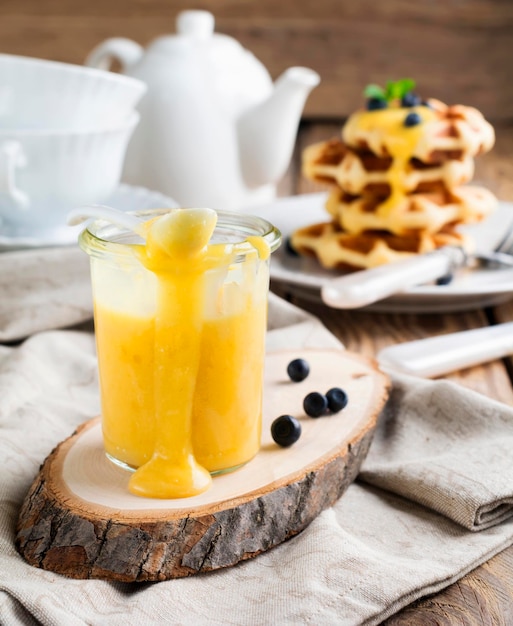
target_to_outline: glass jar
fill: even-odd
[[[112,461],[127,469],[137,469],[149,461],[157,446],[173,447],[173,432],[161,432],[167,427],[159,412],[182,411],[187,421],[195,460],[213,475],[234,470],[252,459],[260,448],[264,360],[269,280],[269,254],[279,246],[281,235],[270,223],[258,217],[237,213],[217,212],[217,222],[212,241],[226,245],[226,263],[206,268],[201,278],[201,293],[192,288],[179,296],[140,261],[145,242],[132,233],[103,220],[94,221],[80,235],[79,244],[90,256],[101,399],[103,439],[106,453]],[[137,216],[150,220],[167,213],[169,209],[138,212]],[[183,379],[184,385],[173,384]]]

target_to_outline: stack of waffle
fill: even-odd
[[[342,138],[310,145],[303,153],[303,173],[308,179],[329,185],[331,189],[325,207],[330,219],[293,232],[290,243],[299,254],[316,257],[323,266],[329,268],[369,268],[396,260],[412,254],[427,252],[445,245],[458,245],[469,249],[473,244],[457,230],[458,226],[480,221],[493,211],[497,200],[487,189],[467,184],[474,175],[474,157],[489,150],[494,144],[494,130],[477,109],[460,105],[447,106],[435,100],[413,107],[390,106],[382,110],[357,112],[349,118],[342,131]]]

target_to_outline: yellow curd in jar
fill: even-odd
[[[128,297],[118,305],[109,292],[108,271],[100,266],[93,270],[93,286],[95,297],[95,321],[101,390],[103,435],[106,452],[114,460],[136,469],[129,482],[129,490],[138,495],[165,498],[188,497],[205,491],[211,485],[211,474],[234,469],[246,463],[258,452],[260,444],[264,351],[267,304],[269,245],[260,237],[247,237],[243,244],[209,243],[217,221],[215,212],[204,209],[177,209],[148,223],[145,245],[132,247],[143,268],[127,280],[127,289],[144,304],[148,292],[154,294],[153,302],[135,308],[127,305]],[[114,274],[124,271],[121,267],[113,270]],[[143,297],[137,292],[141,284]],[[103,288],[94,288],[103,281]]]

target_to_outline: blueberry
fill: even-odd
[[[453,273],[448,273],[443,276],[439,277],[436,281],[436,285],[440,286],[447,285],[451,283],[454,277]]]
[[[308,374],[309,376],[310,368],[308,362],[301,358],[292,360],[287,367],[287,373],[290,379],[294,382],[300,382],[307,378]]]
[[[305,396],[303,403],[303,407],[306,414],[314,418],[320,417],[321,415],[325,414],[328,408],[328,401],[325,395],[318,392],[311,392]]]
[[[290,236],[286,238],[285,245],[285,250],[289,255],[297,257],[299,256],[299,254],[293,246],[291,242],[291,238]]]
[[[409,127],[415,126],[421,123],[421,118],[418,113],[414,112],[410,112],[406,117],[404,121],[404,126]]]
[[[301,434],[301,426],[298,420],[294,417],[290,415],[282,415],[274,420],[271,426],[271,435],[276,443],[283,447],[288,447],[295,443],[299,438]]]
[[[332,413],[336,413],[343,409],[347,405],[348,401],[348,397],[346,392],[340,388],[336,387],[330,389],[326,394],[329,409]]]
[[[385,99],[379,98],[371,98],[367,100],[367,108],[369,111],[376,110],[386,109],[388,105],[387,101]]]
[[[413,107],[418,105],[422,102],[421,101],[420,97],[415,94],[411,92],[404,95],[401,100],[401,106],[404,107]]]

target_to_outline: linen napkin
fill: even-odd
[[[508,461],[503,456],[512,437],[513,410],[448,383],[395,378],[392,398],[381,419],[361,478],[384,481],[383,488],[360,481],[354,482],[334,506],[320,514],[303,533],[250,561],[216,572],[153,584],[130,584],[73,580],[29,566],[14,550],[15,524],[22,501],[42,461],[58,442],[70,435],[78,424],[97,414],[99,405],[93,334],[71,330],[53,330],[34,334],[17,346],[0,345],[0,571],[0,623],[15,626],[20,624],[71,625],[107,624],[111,626],[150,624],[213,625],[310,624],[336,625],[377,624],[421,596],[438,591],[513,543],[513,519],[495,518],[495,524],[474,533],[462,526],[475,516],[459,493],[463,482],[477,508],[510,499],[502,473]],[[268,349],[313,347],[332,347],[340,344],[315,318],[270,294]],[[473,468],[479,443],[482,466],[491,465],[487,474]],[[427,472],[433,458],[443,479],[440,483]],[[457,468],[459,484],[451,481],[451,467]],[[454,498],[453,506],[436,504]],[[454,410],[462,402],[465,409]],[[492,444],[504,440],[503,447]]]
[[[86,254],[76,246],[5,252],[0,254],[0,342],[15,341],[40,331],[71,326],[91,318],[91,294],[89,272],[89,260]]]
[[[460,387],[448,381],[441,381],[434,385],[424,380],[404,376],[394,379],[393,390],[372,445],[359,477],[363,481],[396,493],[439,512],[472,531],[482,530],[505,520],[513,514],[513,427],[512,410],[507,406]]]

